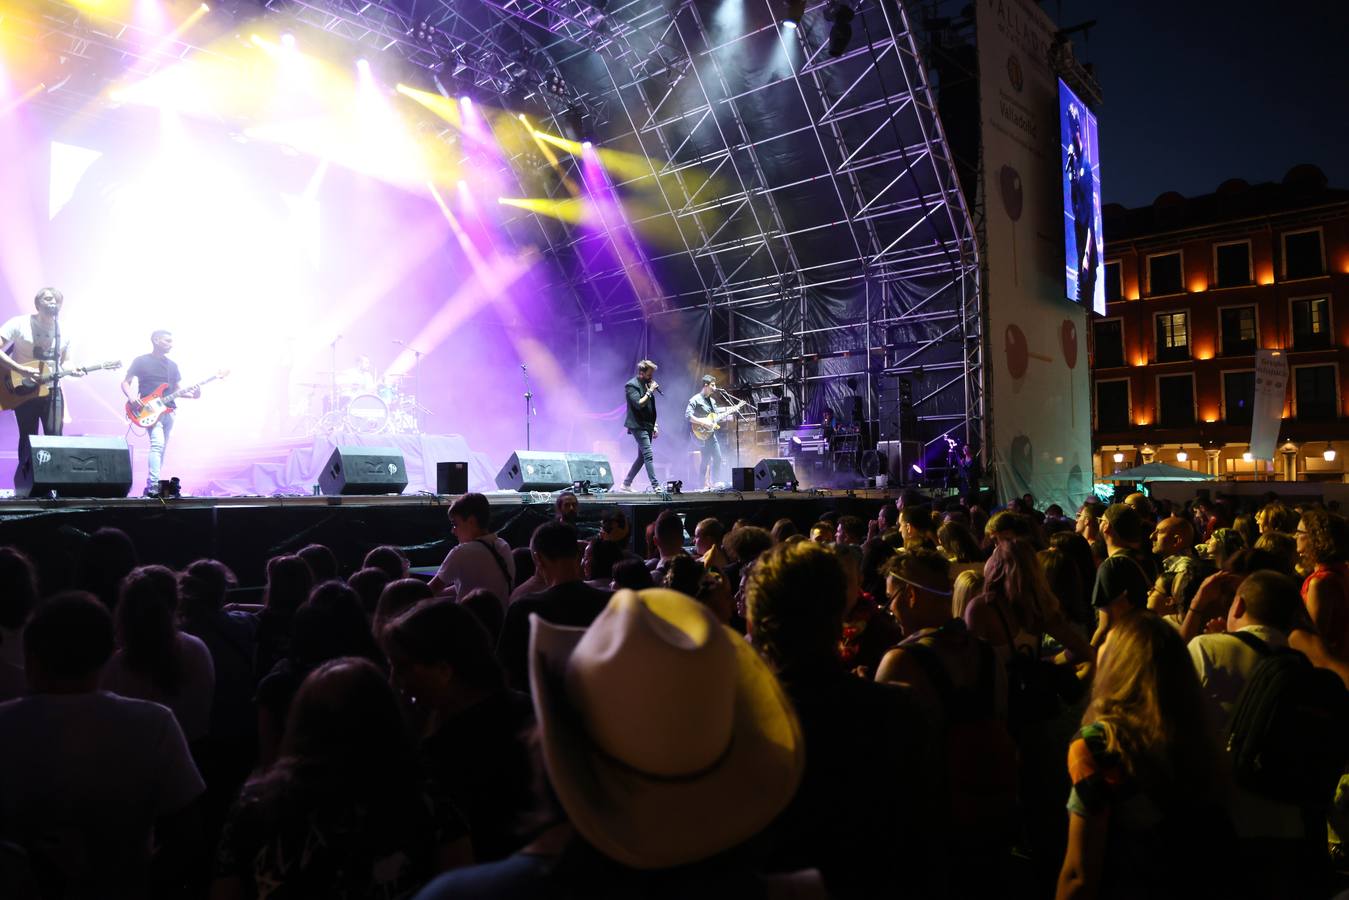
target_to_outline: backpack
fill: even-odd
[[[973,688],[957,688],[935,649],[917,641],[900,645],[921,667],[938,696],[945,716],[945,732],[938,738],[946,765],[945,782],[950,805],[951,825],[961,839],[979,847],[995,847],[1011,843],[1018,826],[1017,800],[1018,786],[1017,748],[1006,726],[995,714],[995,655],[987,642],[975,639],[980,655],[978,680]]]
[[[1261,655],[1236,699],[1228,730],[1226,745],[1237,784],[1267,798],[1317,811],[1328,808],[1349,755],[1349,693],[1338,676],[1327,670],[1314,667],[1304,654],[1290,648],[1275,649],[1247,631],[1231,634]]]

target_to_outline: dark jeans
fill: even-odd
[[[28,471],[29,477],[24,483],[31,481],[31,450],[30,437],[38,433],[40,423],[42,433],[49,435],[62,435],[64,409],[62,392],[58,388],[53,395],[31,399],[14,409],[19,432],[18,453],[18,465],[16,469],[15,480],[17,485],[23,472]]]
[[[644,429],[637,429],[630,431],[637,445],[638,455],[632,464],[623,483],[625,487],[630,487],[640,470],[645,466],[646,472],[653,488],[661,487],[654,472],[651,432]]]
[[[708,485],[715,483],[724,463],[724,454],[721,444],[720,431],[714,431],[708,439],[700,446],[700,475],[702,483]]]

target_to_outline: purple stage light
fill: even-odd
[[[919,475],[919,476],[923,475],[924,471],[923,467],[915,462],[911,467],[915,474]]]

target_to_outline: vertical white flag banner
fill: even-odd
[[[1280,429],[1288,380],[1288,368],[1287,357],[1282,351],[1261,349],[1256,352],[1252,430],[1250,441],[1250,452],[1253,459],[1273,460]]]

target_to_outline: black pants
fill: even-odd
[[[714,431],[711,435],[700,447],[700,476],[703,484],[708,485],[715,483],[724,463],[724,454],[721,444],[720,431]]]
[[[18,453],[18,465],[16,469],[15,479],[17,485],[21,474],[26,472],[31,479],[31,450],[30,437],[38,433],[40,423],[42,433],[49,435],[62,435],[64,409],[62,392],[58,388],[52,395],[31,399],[14,409],[19,432]]]
[[[652,435],[650,431],[643,429],[636,429],[630,431],[637,445],[638,454],[631,466],[623,483],[626,488],[630,486],[644,465],[652,487],[659,489],[660,485],[654,471],[652,444]]]

